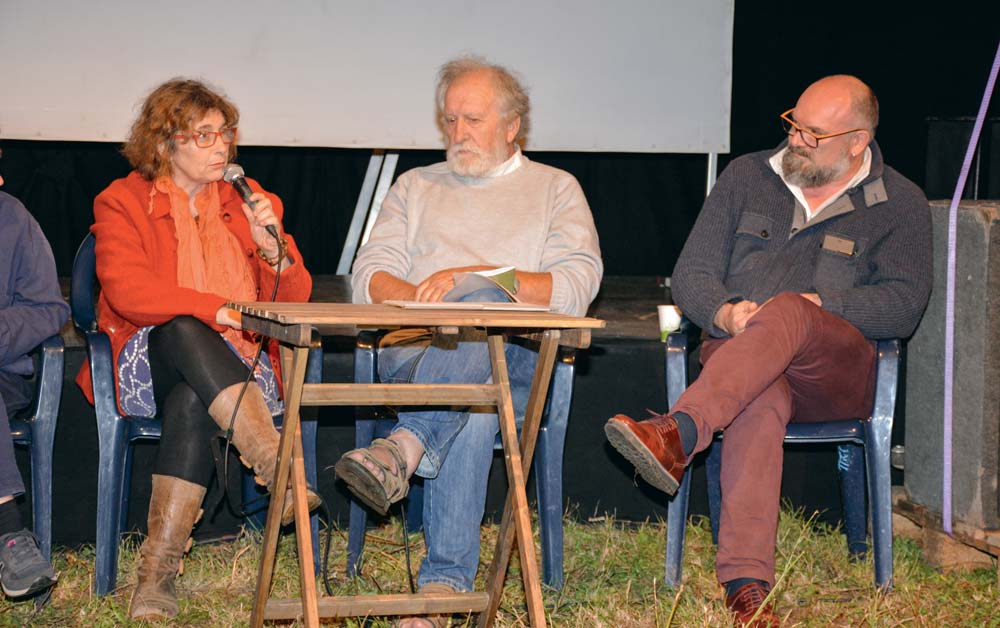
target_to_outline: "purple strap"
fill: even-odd
[[[956,238],[958,207],[971,165],[974,152],[978,142],[1000,67],[1000,44],[997,51],[963,162],[958,180],[949,210],[947,257],[947,281],[945,307],[944,387],[943,440],[943,474],[942,515],[943,529],[947,534],[952,535],[952,450],[953,416],[954,307],[955,293],[956,255]]]

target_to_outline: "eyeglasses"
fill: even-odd
[[[221,138],[223,143],[227,145],[232,143],[236,140],[237,134],[237,127],[225,128],[219,131],[197,131],[190,134],[175,134],[174,138],[178,140],[183,144],[193,139],[199,148],[208,148],[216,144],[217,138]]]
[[[821,140],[848,134],[859,131],[864,131],[867,129],[858,128],[835,133],[823,134],[815,134],[799,126],[789,115],[795,110],[792,108],[781,114],[780,117],[783,129],[787,135],[791,135],[796,131],[805,145],[811,148],[817,148]]]

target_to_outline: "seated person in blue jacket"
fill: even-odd
[[[908,336],[914,331],[928,300],[931,284],[931,221],[923,191],[885,164],[874,135],[878,120],[878,101],[870,88],[854,76],[829,76],[812,84],[781,117],[787,137],[777,148],[746,155],[731,162],[708,197],[680,256],[672,276],[673,297],[684,313],[709,336],[701,348],[702,373],[667,413],[638,422],[619,414],[606,423],[607,438],[652,485],[673,495],[691,456],[709,446],[716,432],[724,431],[721,472],[722,497],[716,570],[738,624],[777,625],[778,618],[764,601],[775,580],[775,550],[785,430],[789,421],[825,421],[869,417],[872,408],[876,357],[872,340]]]
[[[368,241],[360,250],[352,270],[354,302],[373,303],[392,300],[447,301],[457,273],[515,266],[517,299],[568,314],[583,315],[598,289],[603,267],[592,215],[579,183],[569,173],[529,160],[519,149],[528,127],[529,97],[510,71],[473,56],[447,62],[440,70],[437,95],[438,120],[447,143],[446,162],[405,172],[389,191]],[[376,439],[370,448],[348,451],[337,464],[336,473],[361,500],[381,512],[407,494],[411,474],[426,477],[423,519],[427,553],[417,578],[422,592],[471,591],[479,560],[480,526],[485,506],[487,481],[498,422],[496,414],[441,411],[399,412],[399,422],[388,439]],[[492,373],[483,337],[443,336],[403,339],[397,335],[393,341],[383,341],[378,373],[382,382],[445,383],[485,383]],[[508,341],[505,351],[515,408],[522,414],[538,354],[530,348]],[[508,299],[498,288],[470,293],[464,300],[499,301]],[[410,627],[444,625],[443,617],[409,618],[400,625]]]
[[[51,249],[38,224],[18,200],[5,192],[0,192],[0,583],[5,594],[12,598],[27,597],[51,587],[56,581],[55,572],[40,551],[36,536],[24,526],[14,498],[24,492],[24,484],[15,462],[8,417],[27,407],[32,400],[34,385],[30,378],[33,373],[33,361],[27,353],[48,337],[58,333],[69,316],[69,307],[61,296]]]

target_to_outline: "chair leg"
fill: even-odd
[[[563,585],[563,529],[562,466],[565,431],[560,435],[545,425],[539,431],[533,464],[535,477],[543,569],[543,579],[546,585],[558,591]]]
[[[104,595],[116,588],[117,576],[117,562],[122,520],[123,500],[127,505],[127,497],[123,497],[127,490],[126,475],[128,449],[128,431],[126,421],[98,410],[97,415],[99,442],[99,453],[96,550],[95,591],[98,595]]]
[[[318,409],[314,414],[310,414],[310,420],[300,421],[303,444],[303,456],[307,482],[319,493],[317,454],[316,447],[318,431]],[[321,344],[317,344],[309,350],[306,377],[306,383],[317,384],[323,382],[323,360],[324,356]],[[310,518],[310,525],[314,558],[315,573],[320,573],[321,565],[321,553],[319,529],[319,512],[314,512]]]
[[[853,443],[838,444],[838,474],[840,479],[844,521],[844,529],[850,556],[855,559],[863,557],[867,552],[867,520],[865,504],[865,480],[864,447]]]
[[[350,509],[347,560],[346,570],[348,577],[356,577],[360,575],[359,569],[361,556],[364,546],[367,521],[367,511],[352,498]],[[376,420],[372,419],[357,419],[355,425],[355,448],[367,447],[374,440]]]
[[[668,503],[666,548],[665,555],[665,585],[675,588],[680,586],[682,579],[682,564],[685,534],[687,519],[691,477],[691,465],[685,471],[677,492]],[[687,338],[685,333],[674,333],[669,335],[665,350],[665,385],[668,408],[672,408],[688,385]]]
[[[33,530],[39,539],[42,553],[47,560],[51,560],[52,518],[52,477],[54,442],[62,391],[64,367],[64,343],[60,335],[55,335],[42,342],[41,366],[39,375],[40,383],[35,414],[30,424],[31,436],[31,446]]]
[[[241,466],[241,489],[243,508],[247,514],[244,519],[245,526],[253,530],[264,530],[267,510],[269,501],[265,489],[255,481],[253,472],[249,469]]]
[[[891,423],[873,420],[865,423],[866,437],[865,453],[867,465],[868,488],[870,497],[875,577],[876,586],[888,592],[893,588],[893,551],[890,456],[891,436]]]
[[[422,530],[423,522],[424,483],[422,478],[414,476],[410,480],[410,485],[408,493],[404,499],[405,505],[406,525],[408,533],[414,533]]]
[[[303,457],[306,479],[310,486],[315,487],[318,493],[318,476],[316,446],[318,425],[316,419],[300,421],[303,444]],[[319,530],[319,516],[317,511],[310,516],[310,526],[311,532],[315,573],[320,573],[321,565],[321,552]]]
[[[677,492],[668,503],[666,548],[665,557],[665,584],[670,587],[675,588],[680,586],[682,579],[682,564],[690,488],[691,479],[691,470],[690,465],[684,472],[683,478]]]
[[[550,587],[559,590],[564,584],[563,490],[563,463],[566,435],[571,404],[575,370],[574,356],[560,356],[555,364],[544,422],[539,431],[533,464],[538,505],[544,582]]]
[[[42,553],[47,560],[51,560],[52,518],[52,480],[53,450],[55,431],[55,416],[46,420],[36,417],[31,423],[31,465],[32,487],[33,531],[38,536]]]
[[[120,516],[118,528],[119,539],[128,528],[128,519],[130,500],[130,493],[131,481],[134,457],[134,450],[127,434],[126,436],[126,443],[123,456],[124,458],[121,475],[122,479],[121,483]]]

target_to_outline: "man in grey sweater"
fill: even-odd
[[[355,303],[376,303],[388,300],[442,301],[454,286],[455,273],[515,266],[519,301],[547,306],[553,311],[582,316],[597,292],[603,270],[598,239],[589,207],[577,181],[569,173],[528,160],[518,147],[527,130],[529,101],[524,89],[507,70],[475,58],[462,58],[441,67],[437,97],[440,124],[447,141],[447,162],[405,172],[389,191],[368,242],[361,248],[353,268],[352,284]],[[337,465],[337,473],[360,499],[380,512],[406,495],[409,477],[415,473],[425,478],[424,519],[427,553],[418,578],[422,591],[471,590],[478,565],[479,535],[493,444],[498,428],[496,414],[401,411],[398,423],[389,438],[376,440],[371,447],[348,452]],[[380,348],[379,373],[382,382],[485,383],[490,376],[487,348],[480,338],[396,338],[394,344]],[[531,348],[510,341],[505,349],[515,407],[522,416],[537,355]],[[507,300],[502,292],[489,290],[471,297],[477,300]],[[440,618],[408,620],[406,625],[433,623]]]
[[[774,584],[774,559],[782,463],[782,443],[788,421],[823,421],[867,417],[871,411],[875,375],[873,339],[908,336],[913,332],[927,303],[931,282],[931,225],[927,200],[915,185],[884,164],[873,134],[878,120],[878,102],[868,86],[851,76],[830,76],[812,84],[782,118],[788,137],[777,149],[743,156],[730,163],[705,203],[672,275],[673,296],[685,314],[708,334],[701,355],[704,371],[667,414],[637,422],[622,414],[611,418],[604,428],[611,444],[633,463],[648,482],[672,495],[691,456],[709,446],[716,431],[725,431],[721,474],[722,498],[716,575],[726,588],[726,602],[741,623],[749,622]],[[755,619],[755,625],[777,625],[776,617],[768,606]]]

